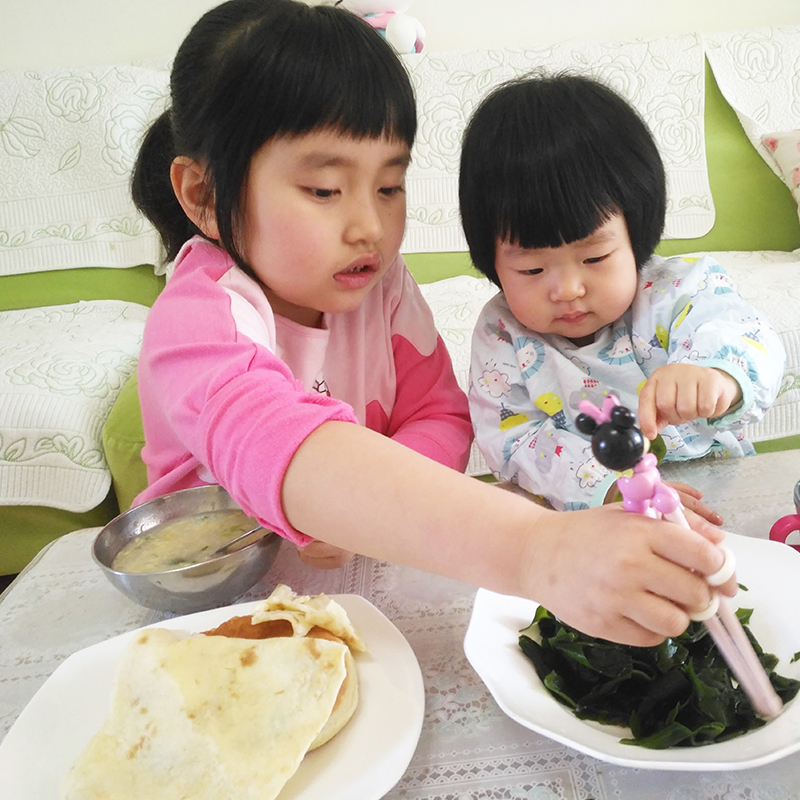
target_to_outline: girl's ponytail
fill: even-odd
[[[131,181],[131,191],[134,204],[151,222],[159,233],[166,250],[168,262],[174,260],[183,244],[196,234],[200,232],[185,214],[174,193],[170,178],[170,168],[175,155],[175,146],[169,110],[155,120],[145,135],[133,170]]]

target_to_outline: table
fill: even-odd
[[[405,775],[386,797],[392,800],[663,800],[796,800],[800,795],[800,753],[756,769],[725,772],[667,772],[624,768],[601,762],[522,727],[504,715],[465,658],[462,645],[476,588],[424,572],[357,556],[343,569],[325,572],[305,567],[291,545],[284,544],[269,574],[241,600],[263,598],[278,581],[305,593],[357,593],[368,599],[393,621],[412,646],[420,663],[426,688],[425,720],[419,744]],[[88,550],[97,528],[70,533],[48,546],[0,597],[0,737],[4,736],[24,706],[52,672],[71,653],[112,636],[168,617],[142,608],[116,592],[93,563]],[[665,478],[689,482],[705,492],[707,501],[726,518],[725,529],[744,535],[766,538],[774,520],[793,511],[792,488],[800,477],[800,450],[730,461],[704,460],[664,468]]]

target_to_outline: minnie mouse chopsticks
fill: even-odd
[[[580,432],[592,436],[592,451],[599,462],[605,467],[619,472],[632,469],[632,477],[618,477],[617,485],[623,497],[623,505],[626,510],[670,521],[689,528],[677,492],[661,480],[656,457],[651,453],[645,453],[645,440],[636,425],[633,413],[621,405],[615,396],[609,395],[604,401],[602,409],[587,401],[581,401],[576,424]],[[711,636],[757,713],[767,720],[781,715],[783,706],[727,598],[715,592],[707,610],[691,616],[693,620],[704,622]],[[726,582],[735,570],[734,554],[724,545],[720,545],[725,557],[722,569],[706,579],[711,586],[719,586]]]

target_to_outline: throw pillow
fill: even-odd
[[[773,157],[787,186],[798,204],[798,214],[800,218],[800,129],[786,132],[773,133],[762,137],[762,141]]]

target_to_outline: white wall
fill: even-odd
[[[612,40],[638,37],[651,38],[670,33],[738,30],[767,25],[800,24],[800,0],[414,0],[409,10],[427,28],[427,49],[442,49],[517,46],[562,41],[566,39]],[[38,68],[113,63],[171,56],[195,19],[218,0],[0,0],[0,68]]]

